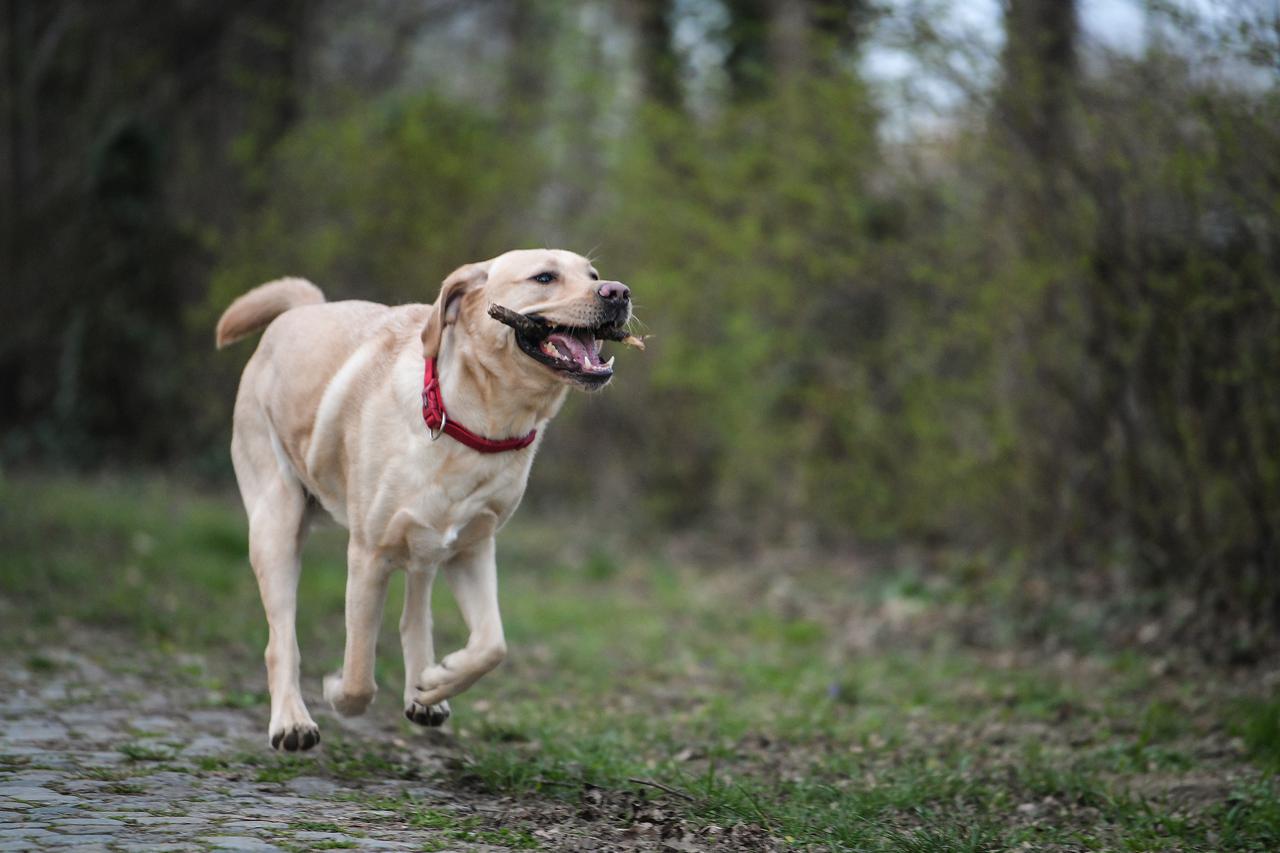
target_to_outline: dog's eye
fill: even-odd
[[[550,272],[543,272],[532,277],[531,280],[543,284],[548,284],[554,282],[557,278],[557,274]]]
[[[589,276],[591,280],[599,280],[599,274],[593,271],[589,273]]]

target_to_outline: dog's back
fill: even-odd
[[[312,457],[323,451],[312,444],[320,439],[326,452],[342,453],[344,418],[321,418],[321,405],[327,394],[335,399],[329,409],[346,407],[350,396],[366,401],[370,389],[387,387],[387,372],[405,346],[420,349],[420,331],[431,311],[431,305],[390,306],[355,299],[326,303],[315,285],[300,279],[284,279],[253,289],[230,305],[219,324],[218,341],[229,343],[264,327],[266,331],[244,370],[235,406],[234,459],[248,435],[272,436],[257,452],[265,465],[269,448],[284,454],[297,477],[317,496],[326,491],[312,480]],[[332,473],[346,475],[345,466],[339,464]],[[332,483],[338,502],[343,489]],[[332,512],[339,505],[325,505]]]

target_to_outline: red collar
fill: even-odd
[[[423,417],[433,441],[443,432],[468,447],[482,453],[497,453],[521,449],[533,443],[537,433],[536,429],[521,437],[496,440],[487,438],[474,433],[448,417],[442,397],[435,358],[426,359],[423,395]]]

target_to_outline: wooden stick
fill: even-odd
[[[551,333],[553,327],[545,322],[497,304],[491,304],[488,309],[488,315],[536,341],[541,341]],[[619,327],[606,327],[593,330],[593,334],[600,339],[620,342],[627,346],[643,351],[645,347],[644,340]]]
[[[579,780],[564,781],[548,779],[543,777],[539,777],[535,779],[538,784],[571,788],[578,788],[580,787],[595,788],[599,787],[591,783]]]
[[[536,340],[540,340],[546,337],[552,330],[549,326],[525,315],[500,305],[491,304],[488,310],[489,316]]]
[[[627,346],[643,351],[645,347],[643,339],[636,336],[619,327],[608,328],[596,330],[595,334],[598,338],[620,342]]]
[[[687,793],[657,781],[639,778],[628,778],[627,781],[636,784],[648,786],[658,789],[691,802],[695,802],[696,798]]]

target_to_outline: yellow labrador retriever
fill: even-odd
[[[349,530],[345,654],[341,670],[324,678],[324,697],[340,715],[362,714],[375,696],[374,649],[391,571],[408,570],[400,629],[405,669],[404,714],[419,725],[439,726],[450,715],[448,701],[500,663],[507,654],[497,595],[494,537],[521,500],[543,428],[561,407],[568,387],[596,389],[610,381],[613,361],[599,358],[603,339],[622,340],[631,314],[630,291],[620,282],[602,281],[587,258],[562,250],[521,250],[461,267],[446,278],[435,303],[392,307],[361,301],[327,303],[317,286],[292,277],[262,285],[235,300],[217,323],[218,348],[267,328],[244,371],[235,406],[231,455],[249,521],[249,554],[270,626],[265,658],[272,704],[268,739],[274,749],[307,750],[321,739],[300,692],[295,619],[301,548],[310,515],[318,505]],[[437,568],[442,566],[470,633],[465,647],[434,661],[429,594]]]

